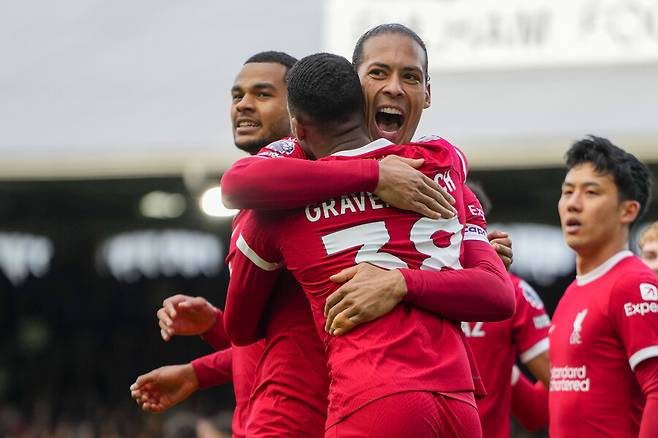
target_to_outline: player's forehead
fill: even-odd
[[[585,162],[571,168],[567,173],[562,186],[572,186],[577,187],[588,186],[599,187],[605,189],[616,190],[616,185],[612,174],[599,172],[591,162]]]
[[[237,75],[232,86],[232,90],[239,90],[246,91],[255,88],[264,88],[268,87],[278,90],[285,90],[286,86],[285,80],[286,68],[283,64],[266,62],[264,63],[250,63],[244,64],[240,71]]]
[[[362,66],[368,67],[374,64],[383,64],[391,68],[402,69],[416,69],[422,71],[425,63],[425,55],[421,46],[411,37],[401,33],[391,32],[377,35],[370,38],[363,43]]]

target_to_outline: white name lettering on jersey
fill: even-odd
[[[377,196],[368,192],[361,192],[342,196],[338,198],[333,198],[321,203],[317,203],[306,206],[305,211],[306,218],[310,222],[316,222],[322,218],[327,219],[350,213],[363,212],[367,210],[375,210],[391,206],[385,203]]]

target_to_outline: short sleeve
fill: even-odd
[[[622,276],[616,283],[611,292],[608,312],[613,325],[624,345],[631,369],[635,369],[638,364],[649,358],[658,357],[658,280],[653,273],[635,271]]]
[[[277,240],[277,233],[270,231],[272,228],[262,213],[251,211],[240,226],[235,228],[234,233],[238,233],[235,241],[236,253],[239,252],[241,256],[260,269],[266,271],[275,271],[282,267],[282,257],[278,249]]]
[[[466,222],[464,234],[464,240],[480,240],[489,243],[487,236],[487,225],[484,211],[478,199],[471,189],[467,185],[463,185],[463,199],[466,215]]]
[[[551,322],[540,297],[534,289],[528,283],[521,279],[516,277],[512,277],[516,296],[516,310],[512,320],[512,331],[513,341],[517,349],[521,363],[527,363],[539,355],[547,351],[549,347],[548,332]]]

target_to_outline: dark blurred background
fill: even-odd
[[[230,423],[233,398],[230,385],[199,392],[169,412],[161,415],[143,413],[130,398],[129,387],[138,375],[162,365],[187,362],[211,350],[199,337],[175,338],[167,343],[161,340],[155,313],[165,297],[179,292],[203,296],[220,307],[224,304],[228,274],[223,262],[230,232],[230,217],[215,217],[207,215],[179,177],[128,179],[1,182],[0,191],[0,436],[17,437],[42,436],[163,437],[166,426],[180,434],[186,425],[202,418],[215,423],[218,430]],[[556,207],[563,170],[557,169],[472,172],[470,178],[483,184],[495,206],[490,214],[491,228],[511,229],[516,251],[514,269],[538,289],[551,313],[566,285],[573,279],[573,264],[569,251],[546,255],[547,244],[543,239],[554,240],[558,224]],[[557,273],[548,265],[567,254],[567,269]],[[160,207],[147,206],[154,192],[160,195]],[[647,217],[658,218],[658,206],[654,203]],[[545,238],[537,227],[546,225],[549,231]],[[538,259],[545,269],[535,267],[530,257]]]

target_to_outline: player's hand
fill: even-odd
[[[379,181],[374,193],[385,202],[394,207],[404,210],[413,211],[427,217],[435,219],[441,218],[453,218],[457,212],[452,206],[455,202],[454,198],[442,187],[433,180],[416,169],[423,165],[424,159],[411,159],[390,155],[379,161]]]
[[[487,237],[490,243],[495,250],[497,254],[504,264],[508,271],[513,261],[512,241],[508,233],[500,231],[493,231],[488,233]]]
[[[343,284],[327,298],[324,310],[326,318],[325,330],[331,334],[338,336],[346,333],[359,324],[373,320],[387,314],[403,299],[407,292],[406,282],[399,270],[386,270],[367,263],[362,263],[346,269],[329,278],[334,282]]]
[[[142,409],[148,411],[158,413],[163,412],[175,405],[186,399],[194,392],[198,389],[198,381],[192,365],[188,364],[179,365],[163,366],[143,375],[139,376],[130,388],[131,395]]]
[[[170,340],[172,336],[177,335],[189,336],[202,334],[206,332],[215,324],[217,316],[217,312],[215,307],[202,297],[193,297],[179,294],[169,297],[163,301],[163,307],[158,310],[157,313],[162,339],[166,341]]]

